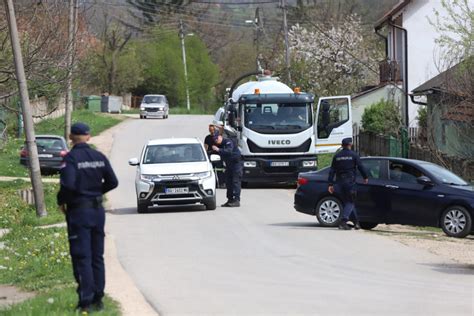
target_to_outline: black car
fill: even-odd
[[[365,186],[359,173],[357,177],[357,191],[356,206],[362,229],[373,229],[378,223],[441,227],[448,236],[457,237],[464,237],[473,232],[472,220],[474,216],[474,187],[448,170],[438,165],[423,161],[397,158],[375,157],[362,158],[362,162],[369,174],[369,184]],[[338,226],[341,220],[343,206],[337,192],[333,195],[328,193],[328,181],[329,167],[319,171],[302,173],[299,176],[294,206],[297,211],[316,216],[321,226],[333,227]]]
[[[64,138],[60,136],[52,135],[36,135],[36,141],[41,171],[43,174],[56,173],[60,170],[63,160],[64,156],[68,153],[68,149],[67,144]],[[25,166],[28,166],[29,162],[28,152],[25,145],[20,152],[20,163]]]

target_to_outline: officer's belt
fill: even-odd
[[[350,172],[345,172],[343,173],[338,173],[336,174],[337,178],[342,179],[353,179],[355,177],[354,173]]]
[[[86,199],[70,203],[66,204],[69,209],[90,208],[98,208],[102,207],[102,202],[103,200],[101,196],[98,197],[89,199]]]

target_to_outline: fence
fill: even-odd
[[[406,136],[399,139],[394,137],[379,135],[373,133],[361,132],[355,129],[354,138],[354,149],[359,152],[361,156],[378,156],[401,157],[432,162],[441,165],[459,175],[469,181],[474,181],[474,159],[470,159],[451,156],[442,153],[409,141],[411,139],[406,132]]]

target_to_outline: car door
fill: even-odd
[[[339,149],[342,139],[353,136],[351,103],[351,96],[333,96],[331,97],[323,97],[319,98],[316,115],[315,116],[315,128],[316,150],[317,154],[328,153],[334,153]]]
[[[411,224],[416,225],[433,225],[434,217],[434,210],[436,206],[437,196],[437,192],[435,187],[422,185],[417,182],[417,177],[425,176],[421,170],[414,165],[405,162],[394,160],[389,160],[389,170],[388,175],[389,181],[385,186],[386,191],[389,198],[389,208],[387,212],[387,223]]]
[[[356,179],[357,187],[356,208],[361,221],[376,222],[385,222],[386,211],[388,207],[386,194],[385,191],[385,186],[387,183],[387,159],[363,159],[362,162],[368,174],[369,180],[368,184],[363,184],[363,178],[358,170]]]

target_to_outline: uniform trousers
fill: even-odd
[[[74,276],[78,285],[77,290],[79,297],[79,306],[87,306],[94,302],[101,300],[104,295],[105,279],[105,269],[103,256],[104,252],[104,238],[105,212],[102,206],[94,208],[76,208],[68,209],[66,218],[67,220],[68,236]]]

